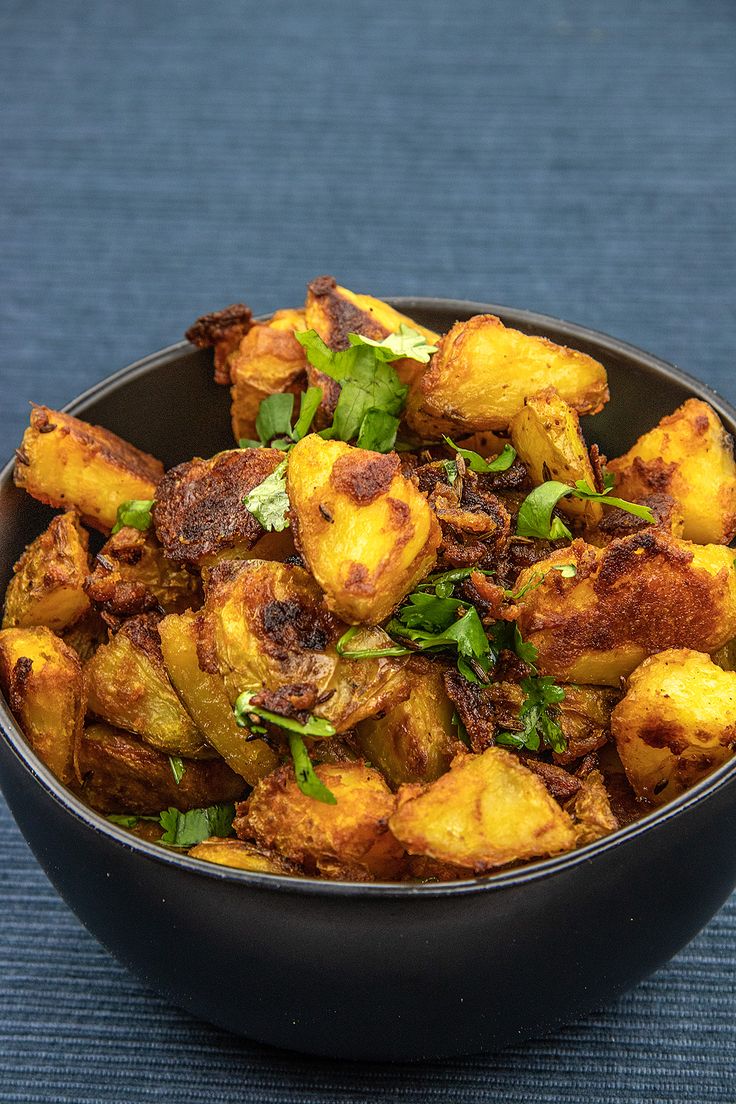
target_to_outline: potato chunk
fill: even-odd
[[[604,777],[600,770],[593,768],[584,776],[580,789],[566,806],[573,819],[577,846],[582,846],[605,836],[619,828],[619,822],[612,810],[610,798],[606,788]]]
[[[188,854],[192,857],[220,865],[253,872],[286,875],[297,875],[301,873],[298,867],[275,853],[240,840],[226,838],[210,837],[189,850]]]
[[[407,422],[422,439],[437,439],[443,434],[472,434],[479,431],[505,429],[522,409],[525,397],[552,385],[564,400],[580,413],[596,413],[609,398],[605,368],[586,354],[556,344],[546,338],[529,336],[507,327],[494,315],[478,315],[465,322],[458,322],[441,340],[438,351],[410,391],[406,415]]]
[[[82,668],[77,654],[47,627],[11,628],[0,631],[0,684],[13,714],[35,753],[61,782],[69,785],[75,774],[75,755],[85,712],[85,698]]]
[[[538,647],[540,669],[562,681],[615,686],[648,655],[670,648],[691,645],[699,651],[714,652],[736,635],[736,575],[733,550],[719,545],[699,545],[679,540],[662,531],[649,528],[596,549],[578,540],[522,572],[517,581],[518,590],[543,575],[543,581],[530,589],[518,603],[518,625],[524,639]],[[577,574],[565,579],[552,565],[574,563]]]
[[[297,444],[290,454],[287,472],[287,488],[294,518],[295,540],[327,598],[327,605],[347,622],[373,624],[382,621],[434,564],[441,537],[439,524],[427,501],[411,480],[401,475],[398,455],[382,455],[310,434]]]
[[[399,808],[388,821],[391,831],[411,854],[422,854],[441,861],[468,868],[480,873],[508,863],[568,850],[575,845],[575,834],[570,817],[549,794],[542,780],[521,764],[515,755],[492,746],[481,755],[460,755],[454,760],[450,771],[426,788],[410,785],[399,790]]]
[[[269,476],[284,459],[284,454],[277,450],[252,448],[225,451],[208,460],[195,459],[169,470],[161,481],[152,513],[156,534],[167,556],[176,563],[199,567],[212,562],[223,553],[236,556],[241,549],[249,549],[264,533],[263,527],[244,505],[244,497]]]
[[[612,733],[627,776],[637,796],[659,805],[664,803],[694,784],[732,756],[736,743],[736,673],[722,670],[706,654],[684,648],[664,651],[645,660],[629,677],[626,695],[612,713]]]
[[[199,579],[188,571],[178,567],[165,557],[162,547],[151,533],[125,526],[108,540],[96,557],[94,569],[85,582],[85,592],[95,605],[117,616],[129,616],[158,609],[168,612],[180,612],[200,603]]]
[[[127,620],[108,643],[99,647],[84,669],[89,697],[89,711],[98,718],[138,735],[148,743],[166,753],[194,758],[211,756],[212,752],[191,718],[182,705],[168,678],[163,660],[155,615],[145,614]]]
[[[526,398],[524,406],[511,422],[512,443],[536,486],[552,479],[574,486],[577,480],[585,480],[591,489],[595,489],[595,477],[580,426],[579,417],[576,410],[561,398],[555,389],[551,387]],[[557,506],[570,517],[583,519],[590,528],[596,527],[602,516],[603,509],[600,503],[564,497]]]
[[[232,423],[235,439],[256,438],[256,419],[261,401],[271,394],[289,392],[298,396],[306,381],[306,358],[304,350],[294,336],[295,331],[304,331],[307,327],[304,312],[292,310],[278,311],[268,322],[255,323],[229,358],[229,366],[232,382]]]
[[[53,518],[46,530],[30,544],[13,568],[14,574],[6,591],[3,627],[44,625],[59,633],[81,619],[89,609],[90,604],[83,587],[89,567],[87,533],[79,524],[77,516],[72,510]]]
[[[733,453],[733,441],[724,429],[715,411],[705,402],[692,397],[654,428],[642,436],[624,456],[610,462],[607,466],[616,476],[616,493],[621,497],[638,502],[649,494],[667,493],[681,506],[684,514],[684,538],[699,543],[728,543],[736,533],[736,464]]]
[[[230,384],[230,370],[229,359],[253,324],[251,310],[244,304],[232,304],[225,308],[198,318],[186,332],[186,338],[193,344],[201,348],[213,348],[214,358],[214,380],[220,384]]]
[[[310,712],[331,722],[342,733],[368,716],[389,708],[408,695],[411,680],[404,657],[351,660],[338,657],[334,645],[347,628],[328,611],[321,593],[311,576],[301,568],[269,561],[252,561],[221,564],[211,572],[205,605],[197,621],[199,662],[204,670],[223,675],[231,702],[243,691],[276,691],[296,686],[314,701]],[[392,642],[381,629],[366,629],[351,640],[351,648],[384,648]]]
[[[181,811],[208,806],[216,803],[236,801],[243,796],[246,787],[241,777],[232,771],[221,759],[203,760],[183,759],[184,770],[180,782],[176,783],[169,756],[124,731],[105,724],[92,724],[85,728],[78,747],[78,770],[82,782],[78,792],[90,806],[104,813],[155,815],[165,808],[174,807]]]
[[[34,406],[18,453],[14,474],[15,483],[42,502],[63,509],[75,508],[84,522],[106,533],[114,526],[119,506],[126,500],[154,498],[157,485],[163,474],[163,467],[159,461],[128,443],[106,429],[88,424],[70,415],[41,406]]]
[[[336,804],[326,804],[302,793],[298,788],[292,765],[284,765],[257,784],[247,801],[239,807],[235,827],[240,838],[254,839],[259,846],[274,850],[287,859],[297,863],[308,873],[315,873],[328,878],[350,878],[356,880],[392,878],[400,871],[404,850],[388,830],[388,820],[396,806],[396,799],[379,773],[360,762],[320,765],[315,768],[318,776],[336,798]]]

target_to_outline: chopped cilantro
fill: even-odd
[[[375,348],[381,356],[388,360],[406,358],[414,360],[420,363],[428,363],[431,355],[438,351],[436,346],[428,344],[420,332],[402,322],[398,331],[389,335],[381,341],[376,341],[358,334],[350,334],[348,339],[352,345],[367,345]]]
[[[232,825],[235,814],[234,804],[227,803],[182,812],[172,807],[161,812],[159,820],[164,833],[159,842],[183,848],[188,848],[212,836],[225,837],[232,835]]]
[[[130,829],[136,826],[140,818],[136,815],[107,814],[107,819],[114,824]]]
[[[561,498],[570,496],[583,500],[597,501],[606,505],[620,508],[651,523],[656,520],[648,507],[610,496],[610,485],[601,493],[593,491],[584,480],[578,480],[574,487],[558,481],[548,481],[535,488],[526,498],[519,509],[517,520],[517,535],[525,537],[535,537],[548,540],[571,539],[573,534],[559,517],[552,517],[552,512]]]
[[[538,676],[534,675],[521,680],[520,686],[526,694],[518,715],[523,729],[519,732],[502,732],[495,738],[498,744],[535,751],[545,747],[557,752],[565,751],[567,743],[558,719],[558,711],[553,708],[565,699],[565,690],[555,683],[552,676]]]
[[[239,440],[240,448],[269,447],[287,451],[309,431],[314,416],[322,398],[322,387],[310,387],[301,395],[300,414],[293,428],[291,423],[295,399],[292,393],[279,393],[270,395],[261,401],[256,419],[256,430],[259,436],[258,440],[244,438]]]
[[[511,445],[505,444],[502,452],[491,461],[487,461],[475,451],[459,447],[449,437],[443,436],[444,442],[464,459],[467,467],[474,472],[481,473],[502,472],[511,467],[516,457],[516,451]]]
[[[177,756],[169,756],[170,765],[176,784],[179,785],[184,774],[185,770],[185,765],[182,759]]]
[[[306,748],[301,736],[294,732],[290,732],[288,737],[290,749],[292,756],[297,784],[302,793],[307,796],[326,804],[337,805],[337,799],[325,784],[317,776]]]
[[[126,500],[117,508],[117,519],[111,531],[113,535],[117,533],[124,527],[132,527],[142,531],[149,529],[152,523],[151,511],[155,500]]]
[[[253,715],[286,730],[297,734],[318,737],[329,737],[335,735],[335,728],[329,721],[311,716],[303,723],[257,706],[252,705],[253,693],[245,691],[239,695],[235,703],[234,710],[236,722],[241,727],[251,728],[252,724],[249,719]]]
[[[447,478],[451,486],[455,483],[458,477],[458,467],[456,461],[444,460],[442,461]]]
[[[289,508],[289,501],[286,489],[286,458],[270,475],[245,496],[243,502],[246,507],[267,531],[274,530],[280,532],[289,526],[288,512]]]

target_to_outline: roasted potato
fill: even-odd
[[[306,358],[304,350],[294,336],[294,331],[304,331],[307,327],[304,312],[292,310],[278,311],[268,322],[255,323],[229,358],[229,369],[232,382],[232,425],[235,439],[256,438],[256,420],[261,401],[270,394],[287,392],[299,395],[306,381]]]
[[[30,544],[13,568],[14,574],[6,590],[3,627],[44,625],[58,633],[82,619],[91,606],[83,588],[89,568],[87,532],[79,525],[78,517],[72,510],[54,517],[45,531]]]
[[[297,444],[290,454],[287,472],[287,489],[291,505],[296,544],[326,595],[328,607],[349,623],[375,624],[383,620],[420,579],[432,569],[441,537],[440,527],[425,497],[400,472],[400,459],[394,454],[382,455],[310,434]]]
[[[178,567],[164,555],[163,549],[151,533],[125,526],[110,538],[96,556],[94,569],[85,582],[85,594],[97,607],[117,616],[129,616],[153,610],[180,612],[199,604],[201,595],[198,578],[185,569]]]
[[[81,664],[76,653],[48,628],[40,627],[10,628],[0,631],[0,684],[9,706],[33,750],[58,779],[65,784],[71,783],[75,775],[75,757],[85,711],[85,691]]]
[[[736,635],[736,575],[733,550],[719,545],[699,545],[683,541],[651,528],[596,549],[578,540],[521,573],[516,583],[520,591],[532,579],[543,578],[518,601],[517,623],[523,638],[538,648],[540,669],[564,682],[617,686],[648,655],[673,647],[689,647],[713,653]],[[551,567],[565,563],[575,564],[576,576],[567,579]]]
[[[643,435],[625,455],[608,463],[608,470],[616,475],[616,495],[637,502],[649,494],[667,493],[681,506],[684,516],[684,538],[702,544],[717,543],[728,544],[736,533],[736,463],[734,459],[732,438],[725,431],[715,411],[705,402],[691,397],[671,415],[664,417],[656,427]]]
[[[444,434],[472,434],[479,431],[507,429],[516,415],[522,410],[526,397],[550,385],[579,413],[595,413],[601,409],[609,397],[606,372],[602,365],[586,354],[556,344],[545,338],[527,335],[507,327],[494,315],[478,315],[465,322],[459,322],[441,339],[438,351],[412,387],[407,402],[406,421],[422,440],[438,439]]]
[[[480,873],[508,863],[567,850],[575,845],[575,832],[570,817],[549,794],[542,780],[521,764],[516,756],[498,747],[491,747],[480,755],[464,754],[456,757],[449,771],[427,787],[410,784],[398,791],[399,807],[389,820],[391,832],[411,854],[421,854]]]
[[[212,756],[212,751],[201,733],[182,705],[166,674],[155,615],[146,614],[128,619],[108,643],[99,647],[85,667],[89,711],[95,717],[140,736],[143,740],[167,754],[196,758]]]
[[[585,776],[577,793],[566,805],[566,809],[572,817],[576,836],[576,846],[582,846],[605,836],[619,828],[619,822],[612,809],[603,774],[597,768],[593,768]]]
[[[240,840],[228,838],[211,837],[198,844],[187,853],[192,857],[227,867],[261,873],[288,875],[297,875],[301,873],[299,867],[285,859],[275,852],[264,849]]]
[[[82,521],[106,533],[115,525],[118,507],[125,501],[154,499],[157,485],[163,474],[163,467],[159,461],[101,427],[90,425],[70,415],[41,406],[33,406],[29,428],[25,431],[21,447],[17,452],[14,476],[15,483],[42,502],[63,509],[73,508],[81,515]]]
[[[214,348],[214,378],[217,383],[226,384],[231,383],[229,359],[253,324],[251,310],[245,304],[232,304],[226,308],[200,317],[187,331],[185,337],[193,344],[202,348]]]
[[[154,815],[171,806],[183,811],[223,802],[233,802],[243,797],[246,787],[241,777],[232,771],[221,759],[204,760],[182,759],[184,769],[179,784],[175,780],[169,756],[121,729],[98,723],[86,726],[79,742],[77,757],[78,771],[81,783],[74,786],[89,805],[104,813]]]
[[[655,804],[661,804],[685,790],[731,757],[736,746],[736,673],[722,670],[705,654],[685,648],[666,650],[645,660],[629,677],[626,694],[612,713],[612,733],[627,776],[637,795]]]
[[[337,804],[326,804],[302,793],[298,787],[292,765],[284,765],[258,783],[245,803],[239,806],[235,826],[239,838],[254,839],[259,846],[270,849],[298,864],[309,874],[318,874],[327,878],[347,878],[362,880],[394,878],[400,872],[404,850],[388,830],[388,820],[396,806],[396,799],[379,773],[360,762],[336,764],[321,764],[316,767],[316,775],[335,797]]]
[[[76,652],[83,664],[92,657],[100,645],[106,643],[108,639],[108,628],[101,616],[96,610],[92,609],[80,620],[62,634],[62,639]]]

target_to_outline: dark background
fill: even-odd
[[[327,271],[357,291],[484,299],[558,315],[616,334],[698,374],[734,401],[736,7],[727,0],[460,2],[236,2],[66,2],[5,0],[0,9],[0,93],[3,106],[0,217],[1,422],[6,455],[18,443],[30,399],[58,405],[114,369],[178,338],[196,314],[242,299],[263,312],[302,301],[306,280]],[[56,897],[0,805],[0,1100],[24,1102],[365,1101],[733,1101],[736,1097],[736,899],[668,966],[621,1001],[556,1036],[493,1056],[413,1067],[360,1067],[294,1057],[234,1039],[165,1005],[109,958]]]

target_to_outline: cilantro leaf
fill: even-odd
[[[554,707],[565,699],[565,690],[555,683],[552,676],[532,676],[522,680],[520,685],[526,695],[519,712],[519,718],[523,728],[520,732],[502,732],[495,739],[498,744],[537,751],[543,746],[547,747],[556,752],[564,751],[567,743],[557,716],[557,709],[550,713],[550,707]]]
[[[511,467],[516,457],[516,450],[509,444],[505,444],[502,452],[491,461],[487,461],[476,452],[472,450],[459,447],[447,436],[442,436],[445,443],[464,459],[467,467],[474,472],[481,473],[502,472]]]
[[[363,649],[357,648],[352,650],[347,647],[357,633],[361,631],[361,626],[350,626],[335,644],[335,650],[340,657],[348,659],[354,659],[375,658],[391,656],[401,656],[412,653],[415,649],[405,647],[397,645],[381,649],[371,648]]]
[[[287,461],[283,460],[268,477],[246,494],[243,500],[246,509],[250,511],[267,531],[273,530],[280,532],[289,526],[288,510],[290,505],[286,489],[286,480],[285,476]]]
[[[144,532],[152,525],[151,511],[155,500],[126,500],[117,508],[117,519],[110,533],[114,535],[124,527],[129,526]]]
[[[164,833],[159,842],[187,849],[212,836],[225,837],[232,835],[232,825],[236,810],[232,803],[214,805],[206,808],[193,809],[183,813],[172,807],[161,812],[159,820]]]
[[[415,592],[409,596],[409,605],[403,607],[385,629],[391,635],[411,642],[417,652],[445,648],[456,648],[458,669],[471,682],[485,681],[491,664],[491,647],[476,608],[468,603],[450,598],[440,598],[424,592]]]
[[[398,429],[400,423],[398,418],[381,410],[372,408],[367,411],[361,423],[356,443],[358,447],[377,452],[384,453],[391,451],[394,446]]]
[[[185,765],[181,758],[177,756],[169,756],[170,765],[176,784],[179,785],[184,774],[185,770]]]
[[[106,818],[107,819],[114,824],[127,828],[132,828],[136,826],[140,818],[136,815],[108,814]]]
[[[300,414],[290,434],[294,443],[300,440],[309,432],[313,419],[323,397],[322,387],[316,386],[311,386],[301,395]]]
[[[288,737],[290,749],[292,756],[297,784],[301,792],[310,797],[323,803],[333,805],[338,803],[334,795],[315,773],[312,763],[302,738],[294,732],[290,732]]]
[[[517,535],[552,540],[565,538],[572,539],[572,533],[559,517],[552,518],[552,512],[562,498],[570,496],[583,500],[597,501],[607,505],[620,508],[651,523],[656,520],[648,507],[613,497],[609,493],[610,488],[600,493],[593,491],[585,481],[579,479],[573,487],[559,481],[548,481],[533,489],[521,505],[517,518]]]
[[[291,421],[294,404],[294,395],[290,393],[276,393],[269,395],[261,401],[255,423],[256,431],[263,445],[268,445],[275,438],[282,436],[291,436]]]
[[[444,460],[442,462],[445,470],[446,476],[451,486],[455,483],[458,477],[458,467],[456,461]]]
[[[436,352],[438,347],[427,343],[423,335],[418,331],[402,322],[397,331],[378,341],[356,334],[349,334],[348,339],[353,346],[360,345],[367,345],[372,347],[387,360],[392,359],[408,358],[424,364],[428,363],[430,356]]]
[[[296,720],[251,704],[255,694],[245,691],[238,696],[234,706],[235,720],[240,727],[252,727],[249,717],[254,715],[285,730],[302,735],[318,737],[329,737],[335,735],[335,728],[330,722],[324,719],[310,716],[306,722],[302,723]]]
[[[493,649],[494,661],[498,658],[499,653],[503,650],[513,651],[524,662],[536,670],[536,664],[538,657],[538,650],[534,644],[523,640],[518,625],[514,622],[496,621],[490,630]]]

